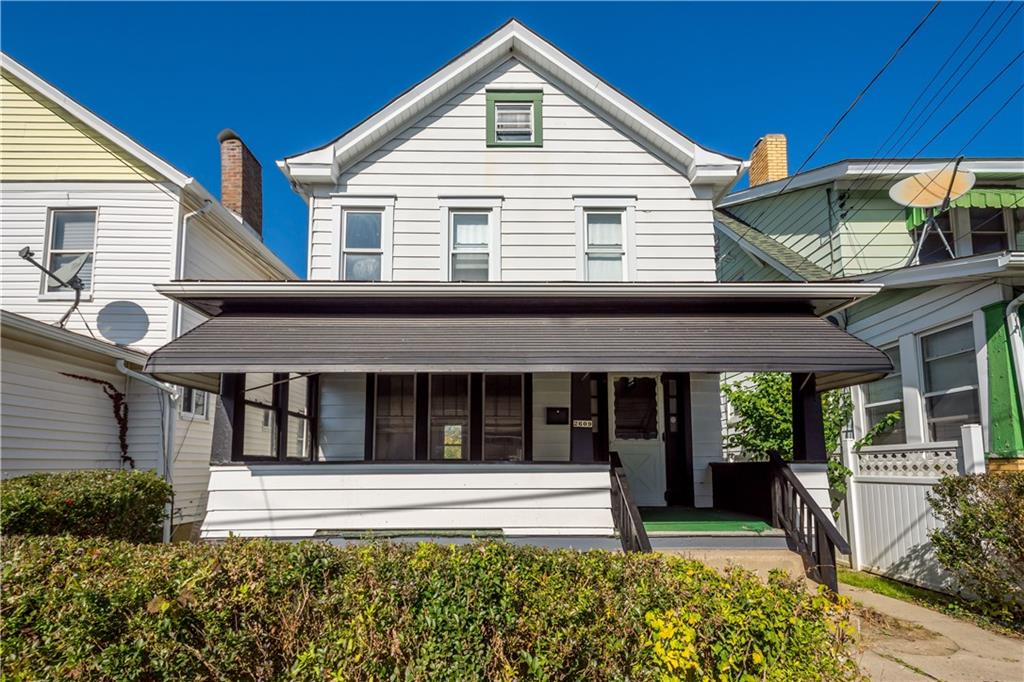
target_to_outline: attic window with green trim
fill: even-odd
[[[539,91],[488,91],[486,97],[487,146],[532,147],[542,146],[543,138],[542,101],[543,93]]]

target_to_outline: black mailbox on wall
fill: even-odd
[[[546,424],[553,425],[565,425],[569,424],[569,407],[548,407],[546,410]]]

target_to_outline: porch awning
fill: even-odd
[[[878,379],[893,368],[886,354],[808,312],[736,313],[682,312],[661,314],[366,315],[362,314],[225,314],[213,318],[151,354],[145,370],[154,374],[205,375],[205,383],[218,373],[282,372],[640,372],[709,372],[780,371],[818,374],[818,387],[822,390]]]

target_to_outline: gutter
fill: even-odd
[[[149,376],[128,368],[124,360],[118,358],[115,363],[118,371],[128,377],[159,390],[158,399],[161,405],[162,449],[161,456],[158,460],[157,474],[167,482],[173,485],[170,454],[173,449],[173,435],[171,418],[172,402],[177,400],[178,396],[177,390],[169,385],[158,381]],[[163,526],[163,540],[165,544],[170,542],[171,534],[171,516],[173,512],[173,497],[171,503],[166,504]]]
[[[1005,315],[1008,330],[1013,362],[1013,368],[1016,382],[1018,399],[1021,403],[1021,407],[1024,408],[1024,335],[1022,329],[1019,311],[1024,301],[1024,293],[1012,300],[1007,306]]]

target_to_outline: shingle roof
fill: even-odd
[[[755,250],[763,254],[770,260],[769,265],[776,267],[780,266],[797,277],[806,281],[820,281],[832,279],[831,274],[773,238],[759,231],[727,211],[717,208],[714,212],[715,220],[735,236],[736,240],[746,242]]]

